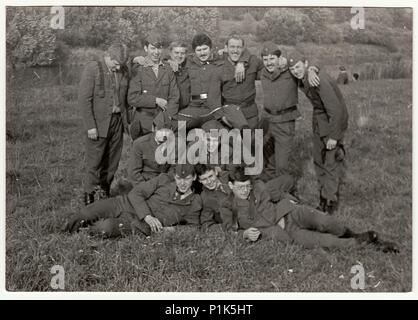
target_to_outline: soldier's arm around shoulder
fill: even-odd
[[[330,130],[329,138],[336,140],[340,140],[341,139],[346,128],[347,114],[346,107],[342,95],[337,86],[332,84],[333,80],[329,75],[324,72],[320,72],[319,74],[321,81],[318,91],[325,108],[327,114],[329,118]]]
[[[93,106],[94,93],[96,78],[98,71],[97,61],[89,61],[86,65],[82,73],[79,85],[78,98],[78,104],[81,110],[82,115],[84,124],[84,128],[86,131],[97,127]]]

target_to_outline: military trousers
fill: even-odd
[[[340,238],[347,230],[343,223],[333,216],[328,215],[322,212],[307,206],[301,205],[295,205],[295,209],[285,216],[285,230],[293,241],[307,248],[321,247],[328,248],[345,248],[358,246],[360,244],[353,238]]]
[[[90,229],[94,233],[110,237],[116,237],[129,234],[142,233],[148,236],[151,232],[150,226],[142,220],[139,220],[132,205],[126,195],[114,197],[97,201],[83,208],[78,215],[78,220],[83,220],[91,226]]]
[[[123,144],[123,126],[122,119],[120,114],[112,114],[109,126],[107,137],[100,137],[96,140],[93,140],[86,137],[86,170],[84,182],[84,188],[85,192],[90,193],[94,190],[96,186],[100,186],[104,191],[109,192],[111,184],[118,167],[121,156]]]
[[[336,159],[336,154],[338,150],[338,147],[331,150],[327,150],[325,141],[320,135],[314,132],[313,139],[313,159],[320,190],[320,196],[328,200],[334,201],[338,201],[338,196],[340,181],[343,174],[343,164],[342,159]]]
[[[272,176],[276,176],[276,177],[287,174],[290,174],[289,164],[293,148],[295,133],[295,119],[290,121],[282,122],[269,122],[269,131],[274,141],[274,154],[267,160],[266,167],[266,173]]]

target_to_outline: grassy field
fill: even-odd
[[[333,250],[307,250],[295,245],[286,245],[269,241],[248,244],[231,236],[224,235],[220,229],[205,233],[186,227],[179,228],[177,233],[159,234],[147,239],[139,236],[132,236],[115,241],[91,237],[86,232],[70,235],[59,232],[66,216],[80,208],[81,182],[84,160],[82,122],[76,103],[76,86],[63,84],[59,86],[47,85],[38,80],[35,84],[9,81],[7,91],[7,164],[6,288],[11,291],[53,291],[50,285],[52,265],[62,265],[65,270],[65,291],[175,291],[212,292],[217,291],[240,292],[313,291],[352,292],[350,284],[352,266],[362,262],[366,273],[366,291],[377,292],[411,291],[412,276],[412,80],[379,80],[358,82],[342,87],[349,108],[350,120],[346,141],[347,157],[347,172],[341,194],[341,206],[337,216],[355,230],[374,228],[385,237],[400,243],[401,251],[399,255],[388,255],[366,248],[359,251]],[[302,120],[297,123],[297,145],[294,153],[293,170],[298,179],[298,193],[303,201],[316,206],[318,199],[317,187],[311,157],[311,105],[301,96]],[[127,138],[118,177],[126,176],[126,160],[130,144]]]

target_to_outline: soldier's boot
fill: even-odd
[[[316,209],[320,211],[326,212],[326,209],[327,199],[322,197],[323,196],[320,196],[320,200],[319,204]]]
[[[83,201],[85,206],[86,206],[94,202],[95,198],[95,193],[94,191],[90,193],[86,192],[84,193],[84,197]]]
[[[342,238],[352,238],[356,239],[357,242],[361,244],[375,244],[379,241],[378,233],[372,230],[360,233],[353,232],[350,228],[345,228],[345,230],[344,234],[339,237]]]
[[[375,245],[376,249],[385,253],[391,253],[398,254],[400,251],[399,247],[396,243],[388,241],[380,240],[373,244]]]

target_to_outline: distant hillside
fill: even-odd
[[[304,8],[210,7],[65,7],[65,30],[54,30],[50,28],[51,15],[48,7],[7,7],[7,62],[12,65],[39,66],[63,63],[69,59],[73,61],[81,56],[81,61],[89,55],[83,54],[84,50],[94,51],[117,39],[128,44],[133,52],[142,47],[143,39],[151,32],[159,33],[167,45],[172,40],[179,39],[190,43],[194,33],[205,32],[211,36],[215,46],[222,48],[229,34],[234,31],[244,35],[248,48],[257,55],[264,41],[272,41],[279,45],[285,52],[294,47],[303,53],[313,61],[322,65],[338,66],[344,64],[365,71],[365,65],[376,64],[383,65],[390,63],[408,69],[412,64],[412,8],[365,8],[365,28],[361,30],[353,30],[350,23],[354,16],[351,12],[351,8]],[[71,57],[70,52],[78,54]]]

